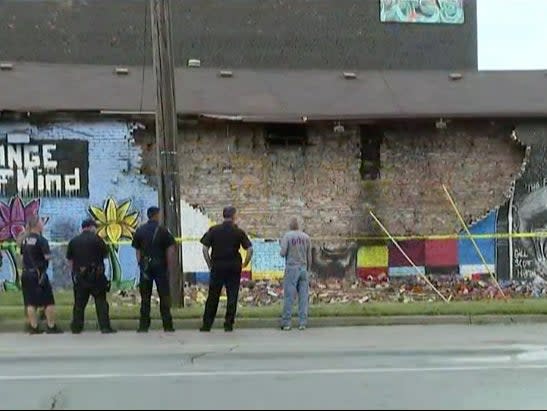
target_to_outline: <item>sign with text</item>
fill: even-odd
[[[0,143],[0,196],[12,196],[18,194],[23,197],[89,197],[88,182],[88,142],[84,140],[58,140],[38,141],[34,140],[27,144],[9,144],[5,142]]]

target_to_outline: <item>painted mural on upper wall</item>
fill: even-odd
[[[464,24],[464,9],[463,0],[380,0],[380,18],[382,22],[407,23],[430,23],[453,24]]]

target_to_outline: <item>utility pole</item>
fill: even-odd
[[[150,0],[151,16],[152,23],[151,25],[153,52],[153,63],[157,89],[156,94],[156,119],[157,172],[158,178],[159,206],[163,213],[164,221],[166,226],[176,238],[180,238],[181,232],[180,197],[180,186],[177,156],[177,119],[175,93],[174,64],[172,49],[171,15],[170,0]],[[169,273],[170,279],[171,301],[178,306],[184,306],[184,289],[182,255],[182,250],[180,244],[177,248],[177,270]]]

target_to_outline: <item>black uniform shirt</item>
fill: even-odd
[[[43,272],[47,271],[49,263],[44,256],[51,254],[49,243],[42,235],[34,233],[30,233],[24,240],[21,247],[21,253],[23,257],[24,270],[38,270],[43,273]]]
[[[104,259],[108,257],[108,249],[105,243],[97,234],[90,231],[83,231],[82,233],[75,237],[69,242],[66,255],[66,258],[73,261],[73,269],[75,272],[79,272],[81,268],[89,267],[93,265],[98,266],[104,265]]]
[[[213,267],[228,267],[237,266],[241,267],[242,262],[239,250],[242,246],[246,250],[253,246],[246,233],[231,222],[226,221],[221,224],[211,227],[205,235],[201,238],[201,243],[207,247],[212,248],[211,257]]]
[[[176,244],[175,238],[173,236],[166,228],[161,226],[155,220],[150,220],[138,228],[132,240],[132,247],[141,251],[141,254],[152,258],[159,263],[157,264],[161,270],[167,270],[167,249]],[[157,232],[155,238],[154,237],[157,228]]]

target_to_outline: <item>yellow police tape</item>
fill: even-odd
[[[393,236],[396,241],[414,240],[455,240],[476,239],[480,240],[489,239],[504,239],[543,238],[547,238],[547,231],[540,232],[508,233],[496,233],[474,234],[470,235],[464,234],[419,235]],[[388,236],[358,236],[352,237],[330,236],[324,236],[322,237],[312,237],[312,241],[330,241],[335,242],[339,241],[350,242],[383,241],[389,242]],[[200,241],[200,237],[180,237],[175,239],[179,244],[186,243],[195,243]],[[275,242],[280,239],[274,238],[253,237],[250,239],[268,242]],[[107,244],[118,245],[130,245],[132,241],[123,241],[113,242],[107,241]],[[68,241],[51,241],[49,245],[56,246],[68,245]],[[15,243],[6,241],[2,243],[1,248],[4,250]]]

